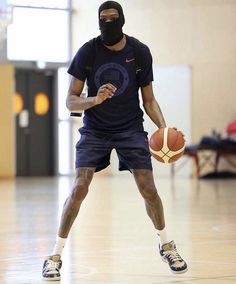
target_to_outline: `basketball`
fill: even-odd
[[[185,147],[185,140],[183,135],[182,132],[174,128],[170,128],[166,127],[167,128],[161,128],[154,132],[150,138],[149,143],[150,151],[153,157],[157,160],[163,163],[172,163],[176,161],[183,155]]]

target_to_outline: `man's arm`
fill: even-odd
[[[155,98],[153,91],[152,85],[151,81],[150,84],[147,86],[141,88],[142,97],[143,101],[143,104],[145,111],[152,121],[156,124],[158,128],[166,127],[166,123],[163,115],[159,105]]]
[[[94,97],[89,98],[81,97],[82,92],[84,87],[84,82],[80,80],[75,78],[76,77],[71,77],[71,79],[67,96],[66,103],[67,108],[71,111],[82,111],[87,109],[95,105],[95,102]]]
[[[66,105],[69,110],[72,111],[83,111],[100,104],[107,99],[111,99],[113,95],[116,90],[116,88],[111,84],[106,84],[101,86],[98,91],[97,95],[93,97],[81,97],[82,92],[84,87],[84,82],[72,76],[70,84],[66,101]]]

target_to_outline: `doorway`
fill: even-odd
[[[18,104],[18,110],[16,114],[16,176],[51,176],[55,174],[54,149],[54,130],[54,100],[55,72],[48,70],[34,70],[16,69],[15,75],[16,89],[16,96]]]

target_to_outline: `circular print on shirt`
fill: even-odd
[[[107,63],[109,64],[104,64],[96,71],[94,79],[95,80],[95,84],[98,89],[104,84],[110,83],[114,85],[117,89],[114,95],[117,95],[123,94],[127,87],[129,82],[129,78],[127,70],[124,67],[117,63]]]

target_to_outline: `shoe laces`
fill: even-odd
[[[60,262],[56,262],[52,260],[48,259],[46,269],[49,271],[58,271],[60,268]]]
[[[173,250],[164,251],[165,256],[169,258],[171,261],[172,262],[182,261],[182,259],[180,255],[178,253],[176,249],[176,248],[171,249]]]

